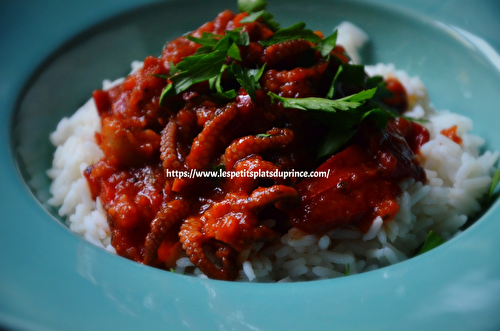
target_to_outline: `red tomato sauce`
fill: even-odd
[[[456,125],[451,127],[450,128],[441,130],[441,134],[447,137],[453,141],[458,144],[461,144],[462,142],[462,138],[460,138],[457,134],[457,127]]]
[[[423,143],[427,142],[429,138],[428,132],[415,123],[400,118],[389,124],[385,130],[372,132],[363,132],[358,142],[351,145],[341,152],[332,156],[319,167],[317,171],[329,171],[329,178],[320,180],[314,179],[305,179],[297,184],[297,189],[301,196],[300,206],[290,212],[290,221],[296,227],[310,233],[321,235],[331,230],[343,227],[357,228],[366,233],[376,217],[381,217],[383,221],[391,221],[398,211],[397,196],[402,193],[398,183],[407,178],[413,178],[418,181],[426,181],[425,173],[416,160],[410,146],[417,149]],[[400,130],[404,126],[408,134],[404,137]]]

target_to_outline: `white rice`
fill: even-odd
[[[447,240],[458,233],[463,225],[481,209],[481,203],[490,185],[499,153],[487,151],[482,154],[480,149],[484,143],[483,139],[472,134],[472,122],[469,118],[447,111],[436,111],[430,103],[424,86],[418,77],[410,77],[390,64],[379,64],[365,67],[369,75],[395,76],[404,86],[409,95],[410,109],[405,115],[418,119],[429,119],[423,124],[431,133],[431,140],[421,147],[420,161],[426,172],[428,180],[425,184],[410,179],[400,183],[403,193],[399,198],[399,211],[393,221],[383,223],[381,219],[375,219],[369,231],[364,234],[352,229],[338,229],[320,237],[304,233],[294,227],[276,243],[269,245],[255,243],[253,249],[240,253],[244,260],[239,280],[255,282],[284,282],[332,278],[373,270],[408,259],[425,239],[429,231],[433,230]],[[63,118],[50,138],[56,149],[52,166],[47,175],[52,179],[50,204],[59,207],[59,215],[65,219],[69,228],[91,242],[111,252],[116,252],[110,244],[110,232],[106,219],[106,213],[99,200],[93,201],[82,173],[86,167],[96,162],[103,156],[94,139],[94,133],[100,130],[100,119],[94,104],[91,99],[69,118]],[[352,54],[367,40],[366,34],[354,26],[344,23],[340,32],[339,44],[343,44]],[[182,273],[187,270],[200,277],[206,277],[185,256],[177,261],[176,272]],[[458,129],[457,133],[464,141],[459,145],[438,132],[455,125]],[[103,85],[104,90],[122,81],[118,80],[114,82],[105,81]],[[133,62],[133,70],[140,68],[140,63]]]

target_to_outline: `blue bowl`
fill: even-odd
[[[425,254],[387,268],[339,279],[288,284],[255,284],[222,282],[169,273],[135,263],[102,250],[70,232],[54,210],[47,206],[49,180],[44,173],[50,167],[53,152],[48,137],[62,117],[71,115],[106,78],[114,79],[128,74],[131,60],[142,60],[148,55],[159,55],[164,43],[211,20],[226,7],[236,11],[236,1],[140,1],[86,0],[88,1],[9,3],[0,13],[2,40],[0,47],[0,133],[0,164],[2,221],[0,225],[0,322],[4,327],[20,329],[83,330],[102,328],[129,330],[160,328],[179,330],[296,330],[314,329],[367,330],[397,329],[410,330],[500,330],[500,242],[496,239],[500,229],[500,202],[496,201],[471,227],[445,244]],[[384,0],[373,1],[299,0],[270,0],[269,10],[284,27],[303,20],[312,29],[328,33],[343,20],[351,21],[369,34],[370,42],[362,53],[364,63],[390,62],[414,76],[419,76],[428,89],[431,99],[438,109],[448,109],[472,118],[475,126],[473,132],[485,138],[487,149],[500,150],[499,122],[500,86],[500,38],[498,34],[500,7],[494,0],[481,2],[449,1],[443,3]]]

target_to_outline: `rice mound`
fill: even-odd
[[[364,67],[368,75],[394,76],[404,85],[409,97],[410,109],[404,116],[428,120],[422,123],[430,132],[430,141],[421,147],[419,159],[427,175],[427,182],[423,184],[412,179],[403,181],[400,185],[403,192],[399,198],[399,211],[392,221],[384,223],[380,217],[376,218],[368,232],[364,234],[354,229],[338,229],[320,237],[293,228],[278,241],[270,244],[255,243],[251,249],[240,254],[243,267],[239,276],[240,281],[267,282],[284,282],[331,278],[373,270],[407,260],[423,242],[431,229],[446,240],[459,233],[462,226],[481,209],[481,203],[491,183],[499,153],[487,151],[481,154],[484,139],[470,133],[473,120],[446,110],[438,111],[430,103],[425,87],[418,77],[411,77],[391,64],[378,64]],[[50,205],[58,207],[58,212],[72,231],[82,236],[90,242],[116,254],[110,243],[110,232],[107,222],[106,212],[99,200],[93,201],[83,172],[86,167],[97,162],[104,155],[94,140],[94,134],[101,129],[100,118],[92,98],[69,118],[62,119],[50,137],[52,144],[57,147],[51,168],[47,173],[52,180]],[[357,51],[368,38],[365,33],[346,21],[339,26],[339,41],[350,53],[355,60],[359,58]],[[184,256],[178,260],[175,272],[182,273],[186,272],[201,277],[207,277]],[[463,140],[460,145],[439,132],[457,125],[457,134]],[[103,81],[103,90],[123,81],[119,79],[113,82]],[[132,72],[141,67],[141,62],[132,62]],[[273,225],[274,220],[267,220],[269,226]]]

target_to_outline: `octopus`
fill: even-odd
[[[94,198],[100,198],[108,215],[108,221],[112,234],[112,243],[118,254],[143,264],[168,270],[174,268],[178,259],[185,256],[209,278],[235,280],[241,268],[242,256],[257,243],[272,243],[293,225],[315,234],[346,225],[365,229],[367,221],[363,215],[377,216],[374,207],[385,206],[384,221],[390,221],[395,211],[392,203],[397,192],[394,182],[406,176],[424,180],[421,169],[414,159],[420,145],[413,140],[425,141],[415,123],[407,123],[402,119],[386,129],[363,129],[351,140],[358,157],[373,166],[361,169],[370,180],[381,177],[391,183],[385,196],[377,201],[377,206],[366,205],[366,210],[356,212],[356,220],[340,215],[330,222],[320,217],[321,210],[338,212],[346,206],[327,207],[323,202],[345,193],[346,185],[339,184],[341,174],[337,172],[334,180],[319,182],[313,179],[285,178],[273,174],[288,170],[341,169],[342,159],[328,160],[317,157],[317,147],[330,127],[322,118],[272,101],[268,92],[291,98],[325,97],[340,65],[348,63],[349,59],[341,45],[336,45],[327,57],[321,55],[314,43],[300,38],[278,42],[266,47],[258,42],[271,37],[276,32],[262,20],[242,23],[247,13],[235,14],[227,10],[193,32],[191,36],[199,38],[208,32],[222,37],[227,31],[237,29],[248,34],[248,44],[238,46],[242,59],[226,58],[226,66],[236,63],[250,70],[266,67],[258,82],[259,88],[251,95],[230,76],[221,75],[221,86],[227,89],[234,88],[237,96],[225,99],[215,95],[208,81],[195,83],[187,89],[160,102],[162,92],[169,82],[166,77],[176,65],[196,52],[201,45],[184,36],[167,43],[160,57],[147,56],[143,68],[125,78],[124,83],[106,91],[96,90],[93,95],[102,123],[102,131],[96,134],[96,140],[104,154],[104,158],[84,171]],[[395,97],[383,101],[389,106],[400,111],[408,105],[404,88],[394,79],[387,86],[394,89]],[[215,169],[240,173],[261,171],[262,176],[238,176],[231,178],[212,176],[188,176],[196,172],[211,171]],[[365,86],[344,84],[336,93],[336,99],[349,91],[361,91]],[[308,210],[317,205],[323,208],[312,217]],[[272,227],[264,221],[271,216],[277,224]],[[395,141],[403,145],[402,150],[392,147]],[[415,170],[397,172],[402,167]],[[383,142],[370,144],[372,138]],[[348,195],[342,198],[348,203]]]

